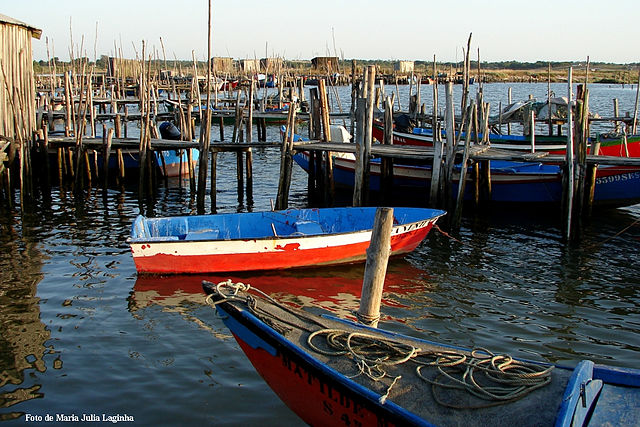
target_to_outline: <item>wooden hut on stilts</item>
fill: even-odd
[[[31,39],[39,39],[43,31],[5,15],[0,14],[0,143],[2,162],[0,168],[3,186],[9,195],[11,185],[9,179],[10,175],[7,167],[12,165],[17,155],[20,171],[20,196],[22,201],[25,193],[30,194],[30,165],[29,156],[33,135],[36,130],[36,106],[35,85]]]

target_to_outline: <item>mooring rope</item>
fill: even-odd
[[[466,357],[447,363],[451,357],[451,353],[443,354],[435,354],[437,362],[420,364],[416,368],[416,372],[419,377],[431,384],[434,398],[439,404],[454,408],[464,408],[468,409],[492,406],[516,400],[535,390],[548,384],[551,380],[551,373],[553,366],[545,366],[514,360],[510,355],[497,355],[484,348],[473,349],[469,358]],[[462,405],[446,402],[440,398],[437,392],[437,387],[463,390],[483,400],[493,401],[492,403],[476,405]],[[438,372],[434,380],[423,376],[422,369],[427,366],[435,366]],[[443,377],[447,382],[442,382]]]
[[[380,396],[379,403],[384,404],[393,388],[403,376],[391,376],[387,371],[394,366],[410,362],[417,364],[415,371],[418,377],[431,385],[434,400],[443,406],[470,409],[494,406],[519,399],[529,393],[550,383],[553,366],[514,360],[511,356],[504,354],[495,354],[485,348],[477,348],[469,352],[450,350],[424,350],[411,344],[372,333],[356,332],[339,328],[327,328],[313,318],[279,303],[263,292],[246,284],[227,281],[218,283],[215,287],[221,299],[213,302],[210,294],[206,299],[208,303],[214,306],[226,301],[242,301],[255,314],[268,319],[271,326],[280,330],[284,324],[309,332],[307,343],[310,349],[317,353],[332,357],[350,357],[358,370],[350,378],[355,378],[362,375],[376,382],[389,378],[385,393]],[[313,322],[322,328],[316,330],[279,317],[259,307],[256,298],[248,294],[244,298],[239,295],[250,291],[259,293],[280,308],[302,319]],[[477,405],[447,402],[440,395],[439,389],[457,389],[488,402]],[[427,377],[424,372],[429,367],[432,371],[431,377]],[[273,325],[275,320],[281,325]]]
[[[426,351],[414,346],[375,335],[338,329],[323,329],[311,333],[307,340],[309,347],[316,352],[329,356],[351,356],[357,368],[357,373],[349,378],[364,375],[374,381],[380,381],[390,376],[387,371],[389,367],[410,361],[417,364],[416,373],[421,379],[431,384],[434,398],[441,405],[456,408],[478,408],[496,405],[516,400],[550,382],[552,367],[514,360],[510,355],[497,355],[484,348],[476,348],[468,355],[461,351]],[[437,387],[463,390],[490,403],[478,405],[460,405],[444,401],[437,392]],[[396,376],[388,387],[386,393],[379,399],[383,404],[393,387],[402,376]],[[430,380],[422,371],[428,368],[435,369],[435,378]],[[324,337],[322,347],[319,343],[321,337]]]

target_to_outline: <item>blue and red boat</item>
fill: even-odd
[[[398,334],[325,315],[316,315],[275,301],[254,288],[229,281],[216,284],[203,282],[208,301],[213,305],[256,370],[284,403],[309,425],[386,426],[485,426],[494,425],[537,426],[640,426],[640,370],[605,366],[585,360],[573,368],[517,359],[507,354],[497,354],[485,349],[470,350]]]
[[[562,199],[562,168],[557,165],[527,162],[499,161],[491,161],[491,196],[490,201],[504,203],[534,203],[559,204]],[[594,199],[594,205],[612,207],[628,206],[640,203],[640,168],[631,166],[601,166],[597,169]],[[429,193],[431,178],[431,166],[393,164],[393,185],[396,190],[412,193],[418,192]],[[333,175],[336,185],[349,188],[353,188],[355,177],[355,156],[348,154],[335,154],[333,160]],[[380,159],[371,159],[370,191],[379,191],[381,187],[381,166]],[[308,172],[309,166],[309,158],[307,152],[300,152],[294,155],[295,160],[301,168]],[[465,198],[470,199],[473,195],[470,173],[466,175],[468,180],[465,192]],[[454,188],[459,184],[454,175]],[[456,173],[459,177],[459,166]]]
[[[291,209],[283,211],[254,212],[150,218],[139,215],[132,226],[129,242],[136,268],[139,273],[171,274],[188,273],[192,274],[239,271],[279,270],[295,268],[364,262],[371,237],[376,207],[346,207],[318,209]],[[395,256],[405,254],[415,249],[424,239],[439,217],[446,213],[440,210],[420,208],[394,208],[394,224],[391,233],[391,255]]]
[[[521,152],[544,151],[553,154],[564,154],[566,150],[566,136],[560,136],[536,135],[534,139],[529,135],[508,135],[492,133],[489,136],[489,141],[492,147]],[[592,140],[600,142],[599,154],[604,155],[622,157],[640,157],[640,135],[632,135],[626,136],[618,134],[608,133],[596,135]],[[402,127],[394,127],[393,134],[394,144],[399,145],[424,146],[433,146],[433,133],[431,128],[411,127],[406,129]],[[382,141],[384,137],[384,125],[379,122],[374,122],[372,130],[374,139]],[[483,135],[479,132],[478,139],[482,139]],[[461,138],[465,137],[464,132]],[[443,135],[447,133],[443,131]]]

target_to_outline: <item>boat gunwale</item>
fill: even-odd
[[[127,241],[130,245],[150,243],[156,244],[173,244],[217,242],[245,242],[250,241],[255,242],[276,240],[280,242],[293,241],[304,239],[320,238],[324,239],[348,235],[356,235],[367,233],[372,233],[373,227],[371,228],[331,233],[305,234],[291,235],[279,235],[251,238],[245,237],[222,239],[214,239],[210,238],[204,239],[184,239],[174,240],[168,239],[176,235],[151,237],[136,237],[128,236]],[[430,210],[441,213],[421,220],[404,223],[394,224],[391,233],[392,236],[405,234],[409,232],[424,228],[435,222],[441,217],[446,215],[446,211],[435,209]],[[427,223],[422,226],[417,226],[411,230],[407,231],[393,232],[402,227],[411,226],[425,222]],[[172,218],[187,218],[191,216],[177,216]],[[191,217],[203,217],[209,215],[197,215]],[[142,222],[150,218],[142,216]],[[420,208],[409,208],[412,209],[422,209]]]
[[[232,303],[222,302],[215,307],[237,321],[260,339],[264,341],[265,335],[272,341],[267,343],[275,348],[284,347],[288,352],[300,358],[311,367],[367,401],[380,411],[388,413],[395,417],[399,417],[404,422],[410,422],[414,425],[436,426],[390,400],[385,401],[382,405],[379,400],[381,395],[349,378],[341,372],[319,360],[264,322],[248,310],[237,307]],[[229,328],[236,340],[240,339],[252,348],[251,344],[240,337]],[[238,315],[232,315],[226,306],[231,306]],[[417,339],[412,337],[402,336],[402,338]],[[256,329],[264,334],[256,334]]]

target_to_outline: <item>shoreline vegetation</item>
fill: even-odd
[[[573,66],[573,76],[576,81],[585,81],[588,69],[588,83],[621,84],[638,84],[640,63],[620,64],[580,61],[546,62],[542,61],[532,62],[505,61],[497,62],[481,62],[479,70],[477,61],[470,60],[470,75],[476,81],[491,82],[566,82],[568,68]],[[293,76],[311,76],[316,77],[330,74],[351,75],[352,61],[356,62],[356,71],[359,75],[368,65],[377,65],[379,75],[398,76],[401,82],[411,77],[411,72],[394,71],[394,65],[399,61],[385,60],[350,60],[338,60],[338,68],[329,72],[313,69],[311,61],[297,60],[280,60],[282,65],[278,70],[268,70],[267,74],[287,74]],[[107,72],[109,56],[104,55],[92,62],[89,58],[80,58],[65,62],[58,59],[33,61],[34,72],[39,75],[51,73],[54,69],[58,73],[73,68],[82,68],[82,64],[91,66],[95,64],[95,73]],[[147,62],[152,70],[172,70],[174,75],[193,75],[195,61],[183,60],[168,60],[152,59]],[[433,78],[433,62],[425,61],[408,61],[414,64],[413,74],[422,78]],[[440,77],[453,76],[462,69],[462,63],[436,62],[436,68]],[[232,71],[218,71],[218,75],[224,74],[239,77],[248,75],[235,66]],[[207,61],[196,61],[198,73],[206,74]],[[139,62],[139,60],[123,60],[127,62]]]

